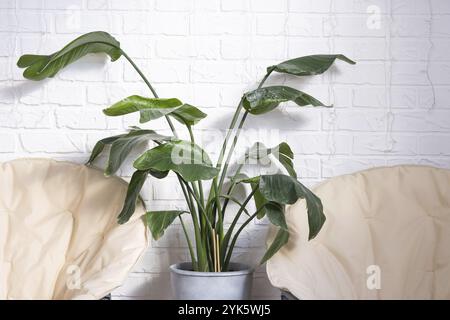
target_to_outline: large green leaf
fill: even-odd
[[[256,115],[263,114],[271,111],[277,107],[282,102],[292,101],[301,106],[311,105],[314,106],[327,106],[313,97],[303,92],[293,88],[285,86],[270,86],[257,89],[253,91],[245,93],[243,99],[243,107],[250,113]]]
[[[136,95],[132,95],[114,104],[108,108],[103,110],[104,113],[109,116],[119,116],[139,111],[141,112],[141,116],[140,121],[142,123],[155,119],[159,118],[175,110],[182,105],[181,101],[175,98],[148,98]]]
[[[272,66],[268,68],[268,72],[273,71],[295,75],[300,76],[304,76],[321,74],[327,70],[328,70],[335,60],[338,59],[346,62],[352,64],[356,63],[345,56],[340,54],[332,54],[330,55],[313,55],[301,57],[285,61],[277,65]]]
[[[157,134],[154,130],[132,130],[131,132],[118,138],[112,143],[105,173],[108,176],[115,173],[120,167],[133,148],[133,147],[142,142],[150,140],[160,142],[171,139],[169,137]]]
[[[119,59],[122,54],[120,47],[120,43],[108,33],[99,31],[85,34],[72,41],[62,49],[50,55],[24,55],[20,57],[16,65],[21,68],[26,68],[23,74],[24,77],[31,80],[41,80],[50,77],[52,77],[63,68],[79,59],[89,53],[105,53],[110,56],[112,61]]]
[[[269,202],[265,204],[265,206],[266,214],[272,224],[281,228],[287,231],[288,229],[284,213],[284,206],[278,203],[274,202]]]
[[[202,119],[208,116],[199,109],[191,105],[187,104],[183,104],[177,109],[170,113],[169,115],[178,121],[184,124],[189,125],[191,126],[196,124]]]
[[[218,169],[213,166],[206,152],[194,143],[181,140],[175,140],[165,143],[147,151],[138,158],[134,163],[134,167],[139,170],[147,170],[152,169],[160,171],[166,171],[171,170],[178,173],[187,181],[208,180],[218,175]]]
[[[272,257],[275,253],[279,251],[279,249],[287,243],[289,238],[289,234],[287,230],[280,228],[275,237],[275,238],[267,250],[260,262],[260,265],[264,263]]]
[[[122,137],[126,136],[126,134],[120,134],[122,135],[118,135],[105,138],[98,141],[95,145],[91,153],[91,155],[89,159],[86,164],[92,164],[93,161],[101,154],[104,149],[106,145],[110,145],[111,144],[118,139]]]
[[[321,201],[316,195],[298,181],[290,176],[279,174],[273,175],[261,175],[259,183],[259,188],[263,197],[267,200],[281,204],[294,204],[299,199],[305,199],[307,207],[309,230],[309,239],[314,238],[318,233],[322,227],[326,219]]]
[[[187,125],[194,125],[207,116],[207,115],[197,108],[191,105],[182,103],[179,99],[173,98],[148,98],[136,95],[133,95],[118,102],[108,108],[103,110],[104,113],[109,116],[119,116],[139,111],[140,113],[140,122],[143,123],[168,115],[180,122]]]
[[[168,226],[170,226],[176,218],[180,215],[184,213],[189,213],[186,211],[170,210],[168,211],[151,211],[147,212],[145,216],[146,220],[146,223],[150,230],[154,239],[157,240],[163,235]]]
[[[124,204],[122,209],[118,217],[118,223],[123,224],[127,222],[133,214],[135,210],[137,200],[138,200],[140,192],[147,178],[148,173],[149,172],[145,171],[138,170],[133,173],[132,177],[128,186],[127,192]]]
[[[293,165],[293,161],[294,155],[290,147],[287,143],[283,142],[275,147],[271,148],[267,148],[262,142],[257,142],[247,150],[245,155],[246,159],[255,159],[259,161],[265,159],[271,162],[269,155],[273,155],[293,178],[298,178],[296,173]]]

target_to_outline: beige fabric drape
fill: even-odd
[[[127,224],[121,225],[116,224],[116,218],[122,207],[128,185],[121,179],[114,177],[106,178],[100,170],[76,164],[45,159],[21,159],[0,164],[0,299],[99,299],[111,292],[114,288],[119,287],[148,245],[147,231],[141,217],[145,210],[139,200],[136,212]]]
[[[450,299],[450,171],[424,166],[397,166],[393,167],[378,168],[333,178],[316,187],[314,191],[322,200],[327,220],[320,234],[313,241],[307,242],[308,230],[304,199],[299,201],[287,210],[286,216],[290,230],[290,241],[267,263],[267,272],[272,285],[287,290],[302,299]]]

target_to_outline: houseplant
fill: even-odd
[[[144,217],[154,239],[159,239],[169,225],[178,219],[184,231],[191,258],[191,263],[172,266],[175,280],[180,275],[179,289],[184,292],[182,275],[188,276],[192,280],[198,272],[200,281],[205,281],[205,275],[215,281],[223,280],[215,272],[225,272],[232,277],[234,271],[242,277],[242,290],[230,298],[247,296],[251,271],[235,270],[238,265],[231,262],[232,253],[238,238],[244,228],[254,219],[260,219],[266,216],[270,222],[280,229],[262,259],[263,264],[288,241],[289,235],[284,215],[284,206],[295,203],[299,199],[305,199],[308,209],[309,239],[315,238],[325,221],[321,200],[298,181],[293,165],[293,152],[285,141],[270,149],[258,141],[245,152],[244,159],[249,159],[277,161],[287,173],[265,174],[249,177],[241,172],[246,162],[240,163],[236,170],[230,173],[229,164],[245,121],[248,116],[256,116],[270,112],[284,102],[290,101],[299,106],[325,106],[319,100],[299,90],[285,86],[262,86],[272,73],[283,73],[298,76],[316,75],[325,72],[336,59],[355,64],[344,55],[316,55],[297,58],[268,67],[266,74],[256,89],[243,95],[236,109],[225,137],[215,166],[203,149],[196,144],[192,127],[207,116],[197,107],[182,102],[176,98],[159,98],[154,88],[133,61],[120,46],[119,42],[106,32],[92,32],[79,37],[60,50],[50,55],[23,55],[16,64],[24,69],[24,77],[31,80],[40,80],[55,76],[63,68],[89,53],[106,53],[114,62],[123,56],[141,77],[154,97],[130,96],[103,110],[107,116],[119,116],[135,112],[140,113],[140,123],[145,123],[164,116],[172,132],[172,136],[161,135],[153,130],[133,127],[126,133],[102,139],[94,147],[88,163],[92,163],[104,150],[106,146],[110,146],[105,175],[112,175],[118,170],[132,149],[142,141],[151,140],[156,146],[146,151],[135,160],[133,165],[135,169],[130,182],[123,208],[118,217],[118,223],[126,223],[133,213],[142,187],[148,176],[162,180],[172,171],[176,176],[186,201],[188,210],[150,211]],[[228,228],[223,225],[229,202],[237,203],[239,208]],[[239,201],[233,194],[240,183],[249,185],[251,191],[244,201]],[[180,140],[172,120],[182,123],[189,133],[190,141]],[[190,215],[194,231],[194,240],[190,237],[183,218]],[[207,290],[218,285],[209,285],[207,281],[201,290],[195,289],[202,292],[204,297],[211,297],[213,293]],[[252,214],[247,209],[252,198],[256,209]],[[249,217],[239,226],[239,220],[245,213]],[[192,297],[193,292],[188,290],[187,296],[179,295],[179,297]],[[225,187],[226,180],[230,185]]]

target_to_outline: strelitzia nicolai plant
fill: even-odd
[[[173,136],[162,135],[152,130],[133,127],[126,133],[101,139],[93,149],[87,164],[92,163],[109,146],[109,155],[105,170],[107,176],[114,174],[121,166],[133,148],[143,141],[152,141],[157,145],[143,153],[132,163],[135,170],[131,178],[123,207],[118,217],[118,224],[126,223],[134,213],[141,189],[148,176],[163,180],[171,170],[176,175],[189,210],[149,211],[144,217],[154,239],[159,239],[169,225],[178,218],[184,231],[194,270],[216,272],[229,270],[230,261],[237,239],[245,227],[254,219],[261,219],[266,216],[271,223],[279,228],[277,234],[262,258],[261,264],[271,258],[289,239],[288,227],[284,214],[286,206],[294,203],[299,199],[306,199],[310,240],[319,232],[326,219],[320,199],[296,179],[297,175],[293,165],[294,153],[285,141],[269,149],[259,141],[246,151],[245,158],[261,160],[273,155],[286,173],[266,174],[249,177],[242,173],[244,163],[240,164],[234,172],[229,173],[229,164],[241,131],[248,116],[256,116],[267,113],[277,108],[281,103],[290,101],[301,107],[308,106],[326,106],[321,102],[307,93],[285,85],[263,86],[271,73],[282,73],[301,77],[322,74],[338,59],[351,64],[356,63],[341,54],[314,55],[297,58],[268,67],[265,75],[255,90],[245,93],[238,104],[223,142],[215,166],[205,151],[195,143],[192,127],[207,116],[199,109],[176,98],[160,98],[149,81],[133,61],[120,46],[119,42],[107,32],[91,32],[78,37],[59,51],[49,55],[22,55],[16,64],[24,69],[23,76],[31,80],[41,80],[53,77],[63,68],[90,53],[105,53],[114,61],[124,57],[136,71],[150,90],[152,97],[132,95],[103,110],[104,114],[113,117],[136,112],[140,114],[140,124],[159,118],[165,118]],[[228,228],[223,224],[230,200],[240,206]],[[235,197],[234,192],[239,184],[249,184],[251,192],[242,202]],[[190,141],[180,140],[172,120],[177,121],[184,125],[190,136]],[[191,239],[183,218],[189,214],[192,221],[194,240]],[[253,214],[247,210],[253,198],[256,210]],[[237,224],[243,215],[249,216],[242,224]],[[210,182],[209,188],[205,189],[205,180]]]

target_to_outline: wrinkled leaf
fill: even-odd
[[[189,213],[186,211],[171,210],[167,211],[150,211],[145,214],[146,223],[150,230],[154,239],[157,240],[163,236],[164,232],[173,222],[178,216],[184,213]]]
[[[287,243],[289,238],[289,234],[288,231],[284,230],[285,229],[280,228],[275,237],[275,238],[267,250],[260,262],[260,265],[264,263],[272,257],[275,253],[279,251],[279,249]]]
[[[294,156],[292,151],[288,144],[284,142],[280,143],[278,146],[271,148],[267,148],[262,142],[257,142],[247,150],[245,155],[246,159],[252,158],[258,160],[258,161],[265,160],[272,162],[269,155],[273,155],[292,177],[297,178],[297,175],[293,166],[293,160]]]
[[[106,169],[105,170],[105,174],[108,175],[114,174],[120,167],[133,148],[133,147],[142,142],[150,140],[161,142],[162,141],[170,139],[170,137],[165,136],[157,134],[154,130],[134,130],[129,133],[117,139],[113,142],[111,147]]]
[[[273,71],[295,75],[300,76],[305,76],[322,74],[324,72],[329,69],[336,59],[344,61],[350,64],[354,64],[356,63],[345,56],[340,54],[332,54],[330,55],[313,55],[301,57],[285,61],[279,64],[274,66],[268,67],[268,72]]]
[[[309,230],[309,239],[313,239],[318,233],[322,227],[326,219],[321,201],[317,196],[295,179],[289,176],[280,174],[273,175],[262,175],[260,179],[259,186],[262,195],[266,200],[282,204],[294,204],[299,199],[305,199],[307,207]]]
[[[110,145],[111,144],[118,139],[126,135],[127,134],[120,134],[122,135],[118,135],[105,138],[98,141],[95,145],[91,153],[91,155],[89,159],[86,164],[92,164],[93,161],[101,154],[104,149],[106,145]]]
[[[166,171],[171,170],[178,173],[187,181],[207,180],[215,177],[218,173],[218,169],[213,166],[210,159],[205,151],[195,144],[186,141],[178,140],[174,140],[166,143],[147,151],[138,158],[134,163],[134,167],[139,170],[147,170],[152,169],[160,171]]]
[[[183,124],[189,125],[191,126],[196,124],[202,119],[206,117],[207,115],[197,108],[191,105],[187,104],[184,104],[179,107],[168,115],[172,117]]]
[[[147,178],[148,172],[146,171],[136,170],[133,174],[128,187],[124,205],[118,217],[118,223],[123,224],[127,222],[133,214],[135,210],[137,200],[138,200],[140,192]]]
[[[148,98],[136,95],[132,95],[114,104],[108,108],[103,110],[104,113],[109,116],[119,116],[135,112],[140,111],[140,122],[142,123],[159,118],[175,110],[182,105],[181,101],[175,98]]]
[[[265,204],[265,206],[266,214],[272,224],[281,228],[287,231],[288,229],[284,213],[284,206],[279,204],[275,202],[269,202]]]
[[[24,77],[31,80],[41,80],[50,77],[54,77],[60,70],[84,56],[91,53],[105,53],[110,56],[112,61],[119,59],[122,54],[119,42],[109,34],[105,32],[93,32],[82,35],[71,42],[62,49],[50,55],[24,55],[20,57],[16,65],[21,68],[26,68],[23,74]]]
[[[243,107],[250,113],[256,115],[263,114],[271,111],[277,107],[282,102],[292,101],[301,106],[305,106],[309,105],[316,106],[327,106],[313,97],[303,92],[293,88],[285,86],[270,86],[261,88],[245,93],[243,99]]]

